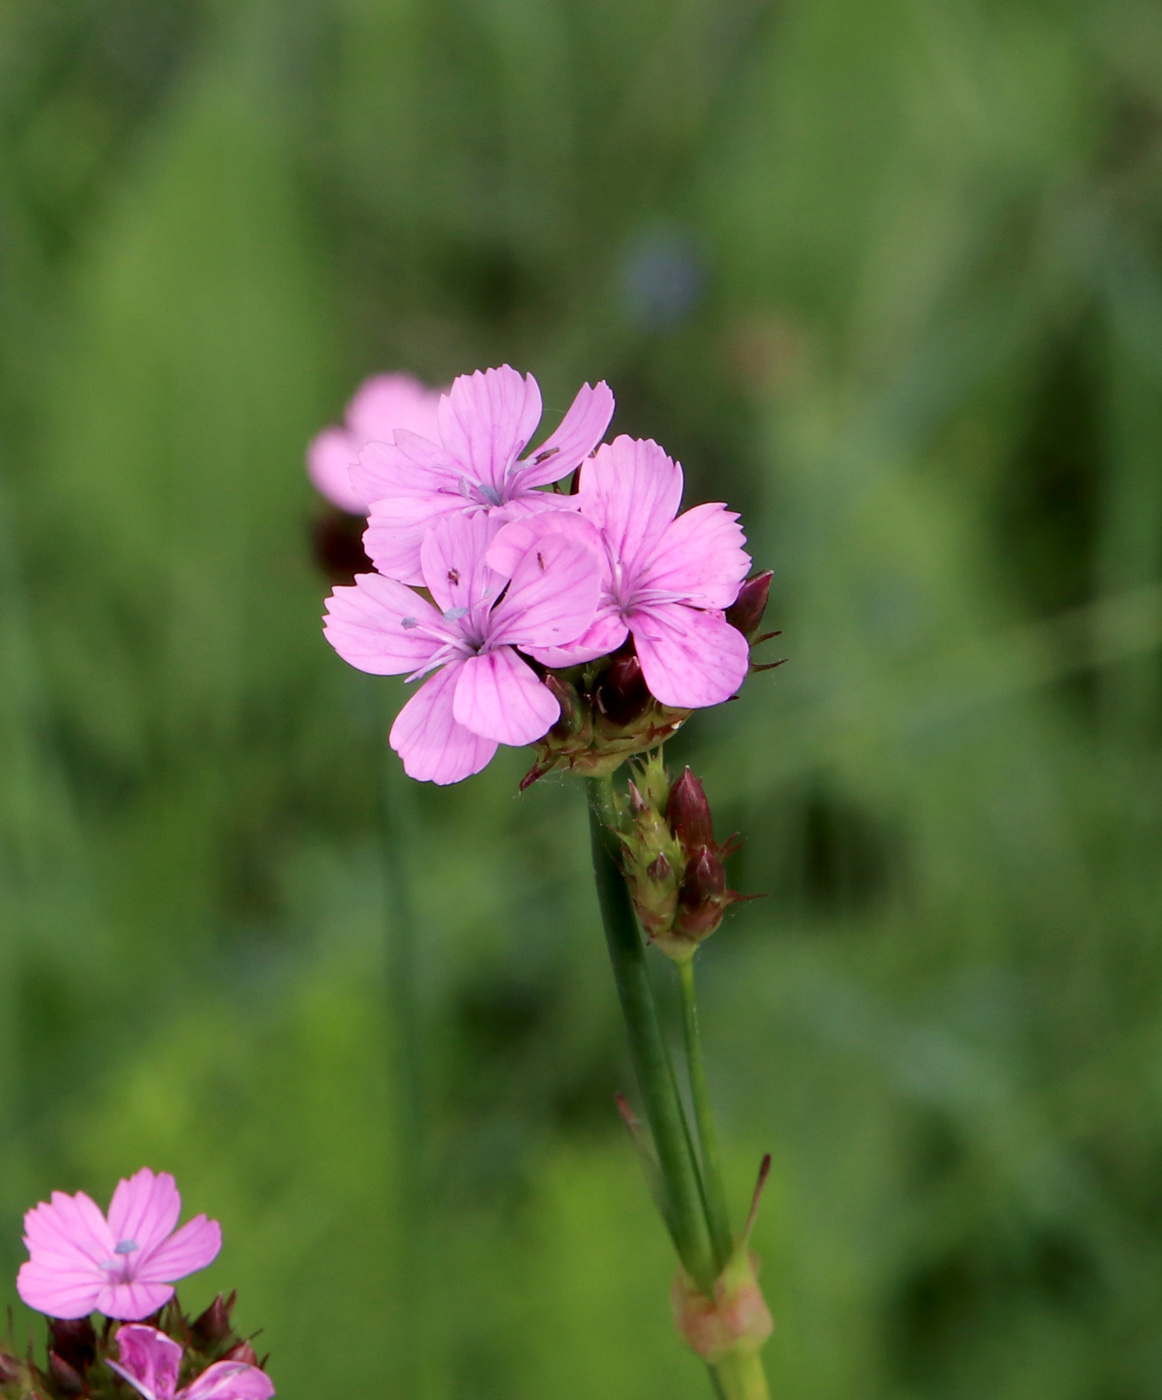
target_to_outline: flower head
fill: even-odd
[[[173,1282],[210,1264],[221,1248],[220,1225],[200,1214],[175,1232],[182,1204],[172,1175],[144,1168],[129,1179],[118,1182],[106,1217],[85,1192],[72,1196],[53,1191],[50,1203],[40,1203],[25,1215],[25,1241],[31,1257],[19,1268],[17,1291],[27,1305],[58,1319],[82,1318],[95,1309],[111,1318],[136,1321],[153,1313],[173,1295]]]
[[[398,430],[392,442],[373,442],[364,448],[350,478],[357,493],[372,504],[365,546],[378,571],[385,575],[417,586],[424,580],[419,548],[429,527],[442,516],[457,514],[497,513],[502,520],[554,507],[556,498],[537,489],[564,478],[589,456],[605,432],[613,413],[614,399],[606,383],[583,386],[555,432],[531,456],[521,457],[542,416],[541,394],[535,379],[505,366],[458,377],[439,405],[439,435]]]
[[[748,641],[724,619],[723,611],[735,601],[750,564],[737,514],[720,504],[702,504],[678,516],[683,487],[683,471],[656,443],[620,437],[601,447],[582,467],[578,495],[558,499],[562,508],[547,528],[596,532],[603,563],[602,598],[593,627],[572,646],[533,650],[534,658],[547,666],[568,666],[613,652],[631,633],[643,676],[651,694],[664,706],[693,710],[728,700],[744,681],[750,663]],[[506,545],[523,548],[520,522],[512,524],[498,542],[494,563]]]
[[[270,1377],[257,1366],[241,1361],[223,1360],[210,1365],[187,1386],[179,1390],[177,1385],[184,1349],[164,1333],[150,1326],[131,1324],[120,1328],[116,1335],[120,1360],[107,1364],[133,1386],[147,1400],[267,1400],[276,1393]]]
[[[329,600],[324,634],[349,663],[375,674],[411,674],[410,678],[430,677],[400,711],[389,737],[410,776],[443,784],[455,782],[487,766],[499,744],[524,745],[542,737],[561,715],[559,701],[517,651],[566,644],[582,634],[593,620],[600,586],[599,562],[586,543],[560,532],[532,533],[527,548],[502,569],[494,568],[486,556],[501,523],[484,513],[448,515],[429,530],[421,548],[421,576],[435,604],[400,582],[377,573],[358,575],[353,586],[337,588]]]
[[[307,471],[317,491],[339,508],[354,515],[367,515],[369,503],[352,484],[350,472],[364,446],[371,441],[391,443],[398,428],[429,437],[437,435],[439,391],[429,389],[409,374],[395,373],[370,377],[358,389],[346,409],[344,427],[327,427],[311,441],[307,451]]]

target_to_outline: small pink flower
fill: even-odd
[[[120,1328],[116,1335],[120,1361],[106,1363],[144,1396],[146,1400],[267,1400],[276,1393],[270,1377],[259,1367],[236,1361],[220,1361],[211,1365],[186,1387],[178,1391],[177,1384],[183,1352],[182,1347],[165,1334],[149,1326],[130,1324]]]
[[[577,496],[557,498],[561,513],[546,518],[545,528],[565,530],[574,538],[587,529],[596,529],[603,546],[602,598],[594,625],[573,645],[530,648],[532,657],[549,667],[570,666],[617,650],[630,632],[648,689],[661,704],[685,709],[709,706],[729,699],[740,687],[750,666],[748,641],[724,619],[723,610],[733,604],[750,565],[737,515],[721,504],[703,504],[677,516],[683,489],[683,471],[655,442],[620,437],[601,447],[583,466]],[[494,566],[503,568],[512,552],[525,548],[525,522],[512,522],[497,540],[489,557]]]
[[[351,483],[350,471],[364,446],[371,441],[390,443],[397,428],[428,437],[438,436],[439,391],[429,389],[412,376],[403,372],[370,377],[360,386],[347,407],[344,426],[324,429],[311,442],[307,451],[307,472],[318,491],[339,508],[355,515],[367,515],[369,504]]]
[[[52,1193],[51,1203],[40,1203],[25,1215],[25,1241],[31,1258],[20,1267],[16,1290],[28,1306],[61,1320],[84,1317],[95,1309],[114,1319],[139,1320],[158,1310],[173,1294],[172,1282],[209,1265],[221,1249],[220,1225],[200,1214],[175,1232],[182,1204],[172,1175],[144,1169],[117,1184],[106,1218],[87,1194]]]
[[[556,431],[531,456],[520,458],[542,417],[542,399],[536,380],[504,366],[458,377],[439,405],[439,441],[433,436],[397,430],[393,443],[374,442],[365,447],[351,476],[355,491],[372,503],[365,548],[380,573],[416,586],[423,582],[419,548],[428,528],[443,516],[454,514],[497,513],[503,520],[554,507],[556,498],[537,489],[569,475],[594,449],[607,429],[615,403],[606,383],[582,387]]]
[[[566,644],[582,634],[594,618],[600,586],[600,563],[586,544],[561,533],[530,534],[528,546],[503,572],[490,567],[485,557],[501,523],[483,513],[447,515],[426,534],[421,551],[422,577],[436,606],[400,582],[378,574],[360,574],[352,587],[337,587],[329,601],[324,633],[339,654],[354,666],[374,674],[411,674],[411,680],[435,671],[398,714],[389,739],[411,777],[443,784],[454,783],[486,767],[500,743],[519,746],[542,737],[560,716],[559,703],[516,650]]]

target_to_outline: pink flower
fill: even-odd
[[[362,452],[351,476],[355,491],[372,503],[365,548],[380,573],[419,586],[423,577],[419,548],[428,527],[449,514],[497,513],[503,519],[554,508],[555,498],[536,489],[564,478],[592,452],[608,427],[615,403],[607,384],[584,385],[557,429],[530,457],[519,458],[541,419],[542,399],[535,379],[505,366],[458,377],[439,405],[439,438],[398,430],[393,443],[372,442]]]
[[[120,1361],[107,1364],[149,1400],[267,1400],[276,1393],[268,1375],[258,1367],[239,1361],[220,1361],[212,1364],[186,1387],[178,1391],[177,1384],[183,1352],[182,1347],[165,1334],[149,1326],[130,1324],[120,1328],[116,1335]]]
[[[350,470],[364,446],[373,440],[391,444],[396,428],[430,437],[438,435],[439,391],[428,389],[410,374],[395,373],[370,377],[360,386],[347,407],[344,427],[327,427],[313,439],[307,450],[307,472],[318,491],[340,509],[356,515],[367,515],[369,503],[351,483]]]
[[[28,1306],[57,1318],[69,1319],[87,1316],[95,1308],[114,1319],[140,1320],[158,1309],[173,1295],[173,1282],[210,1264],[221,1248],[220,1225],[200,1214],[174,1233],[182,1205],[172,1175],[144,1169],[117,1184],[106,1218],[88,1195],[53,1192],[51,1203],[40,1203],[25,1215],[25,1240],[31,1258],[21,1266],[17,1281],[18,1294]]]
[[[722,504],[703,504],[677,516],[683,489],[683,470],[654,442],[621,437],[602,447],[583,465],[578,495],[558,498],[560,513],[546,518],[544,528],[567,531],[572,538],[584,538],[593,529],[601,542],[603,559],[602,596],[595,622],[583,637],[571,645],[531,648],[530,655],[548,667],[573,665],[617,650],[630,632],[648,689],[662,704],[684,709],[708,706],[728,700],[741,686],[749,667],[748,641],[724,619],[722,611],[733,603],[750,566],[737,516]],[[503,569],[512,554],[526,548],[526,522],[514,522],[506,527],[490,554],[490,563]]]
[[[410,680],[435,672],[400,711],[389,736],[410,777],[445,784],[458,781],[486,767],[499,744],[524,745],[542,737],[560,716],[559,703],[515,650],[565,644],[580,636],[594,619],[601,574],[597,558],[585,544],[562,533],[531,533],[527,546],[503,572],[490,567],[485,556],[501,522],[483,513],[447,515],[428,532],[421,549],[422,577],[436,606],[402,583],[379,574],[360,574],[352,587],[337,587],[329,601],[324,633],[339,654],[356,667],[374,674],[412,673]]]

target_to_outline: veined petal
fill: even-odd
[[[174,1229],[180,1216],[181,1200],[173,1176],[168,1173],[155,1174],[148,1168],[143,1168],[130,1178],[119,1181],[113,1195],[108,1214],[108,1225],[115,1244],[126,1240],[135,1243],[137,1248],[130,1257],[131,1268],[149,1251],[166,1239]]]
[[[551,529],[555,516],[536,516],[531,525],[547,523],[548,527],[520,558],[505,595],[488,618],[488,638],[492,645],[538,646],[565,645],[577,639],[594,622],[601,590],[601,559],[583,539]]]
[[[550,668],[560,668],[575,665],[611,654],[621,646],[628,633],[628,627],[616,611],[610,608],[604,614],[600,613],[594,623],[575,641],[565,646],[547,647],[528,646],[524,648],[528,655],[541,664]]]
[[[586,383],[578,393],[557,429],[513,474],[523,489],[557,482],[582,462],[597,446],[609,425],[614,411],[614,397],[607,384],[603,380],[593,387]]]
[[[683,490],[683,470],[653,440],[635,440],[621,435],[610,444],[602,445],[582,467],[578,496],[581,512],[601,527],[615,561],[619,559],[624,575],[636,576],[639,565],[677,513]]]
[[[697,506],[679,516],[668,525],[647,558],[642,561],[636,586],[674,593],[693,606],[723,610],[734,602],[751,564],[750,557],[744,549],[745,536],[737,522],[738,516],[724,505],[711,503]]]
[[[181,1345],[153,1327],[130,1324],[117,1329],[116,1338],[119,1361],[107,1363],[143,1394],[153,1400],[174,1400],[183,1349]]]
[[[558,503],[556,507],[512,517],[496,535],[488,550],[487,559],[490,566],[510,579],[522,558],[548,533],[559,533],[580,541],[589,547],[600,562],[604,575],[609,573],[607,556],[601,532],[593,522],[580,514],[575,504],[569,506],[564,503],[577,501],[575,497],[560,496],[550,493],[537,493],[534,500]]]
[[[401,497],[423,500],[441,492],[457,494],[460,473],[449,461],[447,452],[435,443],[401,429],[396,442],[369,441],[361,447],[350,469],[351,488],[371,506],[381,501],[392,502]]]
[[[445,517],[476,513],[459,493],[439,492],[420,497],[401,496],[373,503],[363,542],[366,553],[381,574],[416,587],[424,586],[421,558],[421,547],[425,536],[433,525]]]
[[[360,574],[353,585],[336,587],[328,599],[323,631],[328,641],[349,664],[372,674],[403,674],[422,668],[454,635],[438,611],[428,601],[401,583],[378,574]]]
[[[115,1243],[104,1216],[94,1202],[83,1191],[71,1196],[54,1190],[49,1203],[42,1203],[25,1214],[25,1242],[33,1258],[74,1268],[98,1265],[112,1254]]]
[[[210,1366],[187,1387],[179,1392],[179,1400],[267,1400],[275,1394],[275,1388],[270,1377],[258,1367],[238,1362],[220,1361]]]
[[[325,498],[341,509],[355,515],[366,514],[367,502],[362,494],[352,484],[350,470],[357,460],[358,446],[347,431],[331,426],[318,434],[311,440],[307,450],[307,464],[308,474],[314,486]]]
[[[403,707],[392,726],[389,738],[391,746],[401,757],[406,773],[415,779],[443,785],[457,782],[483,769],[495,754],[497,743],[480,736],[457,722],[453,713],[453,698],[462,662],[453,662],[428,679]]]
[[[93,1311],[99,1294],[105,1283],[104,1275],[92,1265],[85,1269],[64,1269],[57,1265],[46,1264],[37,1258],[22,1263],[17,1275],[17,1292],[24,1303],[31,1308],[56,1318],[73,1319],[86,1316]]]
[[[145,1283],[171,1283],[209,1265],[221,1250],[221,1230],[218,1222],[209,1220],[203,1214],[195,1217],[150,1252],[144,1253],[134,1269],[135,1279]]]
[[[490,544],[501,527],[501,522],[491,518],[487,512],[479,511],[468,515],[461,513],[441,519],[428,530],[421,546],[421,563],[424,581],[438,607],[446,612],[456,609],[470,610],[481,603],[498,597],[505,580],[488,565],[486,558]]]
[[[130,1282],[113,1284],[107,1282],[97,1295],[96,1308],[107,1316],[118,1320],[139,1321],[149,1316],[163,1306],[174,1293],[173,1286],[151,1283]]]
[[[398,372],[373,376],[362,383],[348,405],[345,417],[348,428],[363,443],[374,441],[391,442],[397,430],[405,430],[431,440],[437,440],[439,435],[438,410],[440,391],[429,389],[410,374]]]
[[[527,744],[544,735],[560,715],[559,703],[525,662],[508,646],[465,659],[456,684],[452,713],[460,724],[489,739],[514,746]]]
[[[742,634],[728,624],[720,612],[706,612],[676,604],[663,604],[641,610],[628,620],[647,687],[660,703],[677,708],[697,708],[723,703],[738,691],[749,669],[749,646]]]
[[[473,481],[490,486],[498,496],[502,495],[508,467],[517,459],[541,419],[542,403],[539,388],[533,376],[522,376],[507,365],[456,378],[448,394],[441,398],[439,409],[441,439],[445,448]]]

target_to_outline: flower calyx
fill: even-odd
[[[741,844],[736,835],[721,845],[714,840],[712,817],[702,784],[688,767],[673,785],[657,753],[637,770],[630,784],[630,826],[622,835],[624,872],[637,913],[650,941],[674,961],[685,961],[719,925],[728,906],[749,897],[727,888],[724,860]]]
[[[570,771],[586,777],[604,776],[616,770],[626,759],[659,746],[685,723],[691,711],[663,706],[650,694],[631,641],[604,664],[546,672],[543,681],[560,704],[561,714],[557,723],[535,745],[538,757],[519,785],[522,791],[553,770]]]
[[[726,621],[746,638],[752,651],[761,644],[781,635],[780,631],[760,632],[768,601],[774,571],[766,570],[747,579],[742,585],[735,601],[724,613]],[[749,668],[751,672],[771,670],[783,665],[786,657],[775,661],[762,664],[752,661]]]

